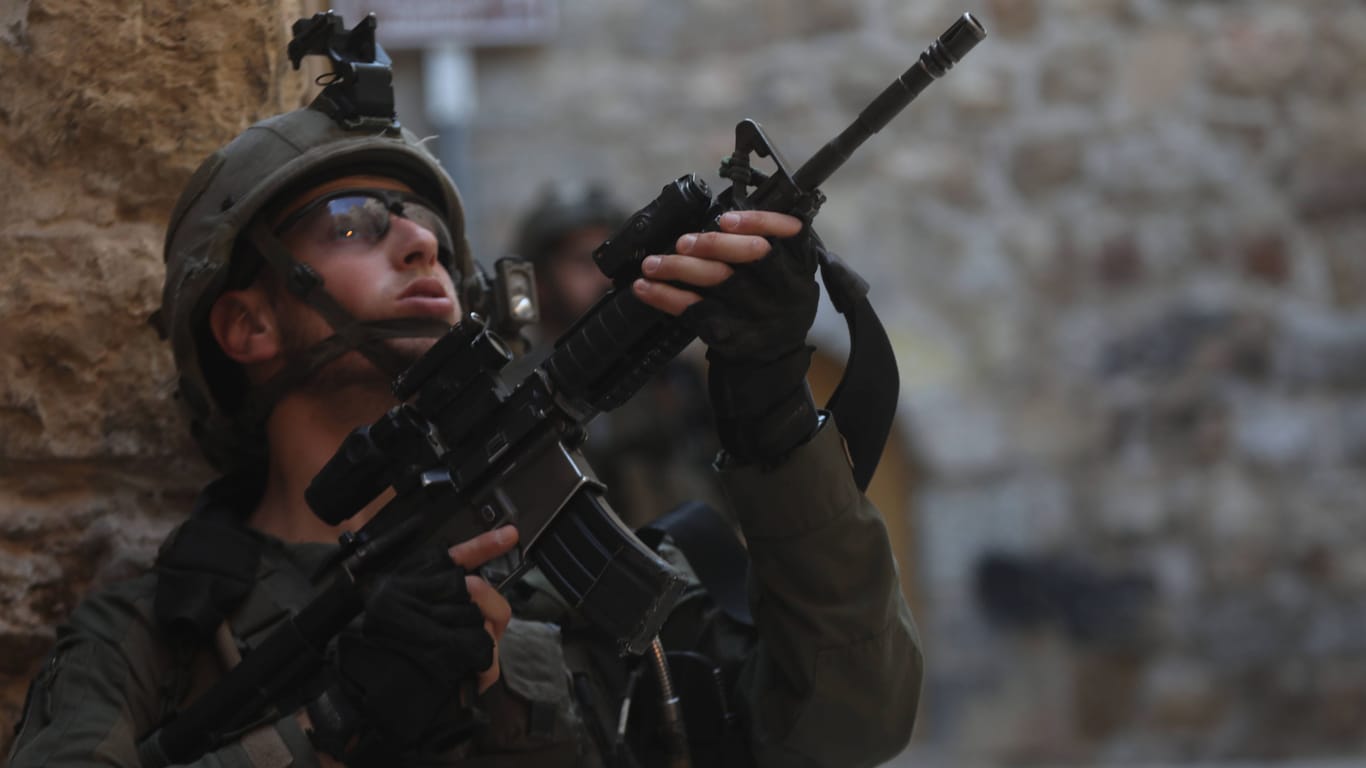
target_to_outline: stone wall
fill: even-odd
[[[666,181],[690,169],[712,180],[737,118],[758,118],[793,162],[809,157],[964,9],[978,13],[991,36],[862,150],[826,185],[830,200],[817,222],[827,242],[868,274],[901,358],[907,430],[926,472],[908,513],[920,544],[910,569],[928,606],[921,616],[930,664],[925,711],[909,764],[1132,763],[1366,755],[1366,513],[1366,79],[1366,7],[1353,1],[985,0],[979,3],[806,0],[767,2],[576,0],[563,6],[561,35],[546,47],[481,52],[473,192],[489,242],[506,241],[517,210],[543,179],[609,178],[623,196],[644,202]],[[819,339],[837,350],[842,343],[836,318],[821,317]]]
[[[207,477],[170,397],[175,380],[169,354],[146,320],[160,302],[162,236],[173,200],[199,160],[255,119],[299,104],[302,83],[283,54],[289,23],[312,3],[268,0],[194,2],[151,0],[134,4],[0,0],[0,207],[7,223],[0,230],[0,723],[0,755],[7,751],[28,680],[53,641],[55,623],[68,614],[89,584],[122,577],[147,564],[166,528],[184,514],[194,489]]]

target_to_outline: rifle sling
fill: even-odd
[[[822,280],[833,305],[845,318],[850,338],[850,347],[843,377],[826,405],[844,438],[852,461],[855,482],[861,491],[866,491],[879,461],[895,417],[900,385],[896,358],[885,329],[867,297],[868,284],[836,255],[823,251],[820,263]]]

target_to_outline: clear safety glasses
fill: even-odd
[[[443,218],[428,202],[412,194],[394,190],[364,188],[337,190],[313,201],[284,219],[275,229],[276,236],[295,233],[314,243],[337,247],[370,247],[382,241],[389,231],[391,215],[397,215],[431,232],[437,239],[440,261],[450,269],[454,251],[453,238]]]

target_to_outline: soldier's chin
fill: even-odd
[[[387,343],[397,354],[404,367],[409,367],[424,355],[435,344],[438,339],[434,338],[400,338],[391,340]]]

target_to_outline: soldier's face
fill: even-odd
[[[348,190],[383,190],[413,194],[411,189],[397,180],[373,176],[346,176],[314,187],[282,208],[275,223],[288,222],[302,211],[306,214],[277,234],[295,259],[309,265],[323,278],[325,290],[358,320],[367,321],[414,317],[438,319],[451,324],[458,320],[461,310],[452,277],[438,259],[439,236],[421,216],[388,215],[386,226],[347,217],[360,214],[363,198],[319,202]],[[329,336],[333,331],[321,317],[300,302],[293,302],[285,328],[303,345]],[[402,350],[419,354],[433,343],[433,339],[398,339],[391,342]]]
[[[584,313],[611,287],[611,282],[598,268],[592,258],[592,251],[611,235],[612,231],[606,227],[594,226],[573,231],[563,239],[545,262],[546,267],[540,278],[544,288],[542,295],[551,298],[552,307],[546,314],[557,323],[566,324]]]

